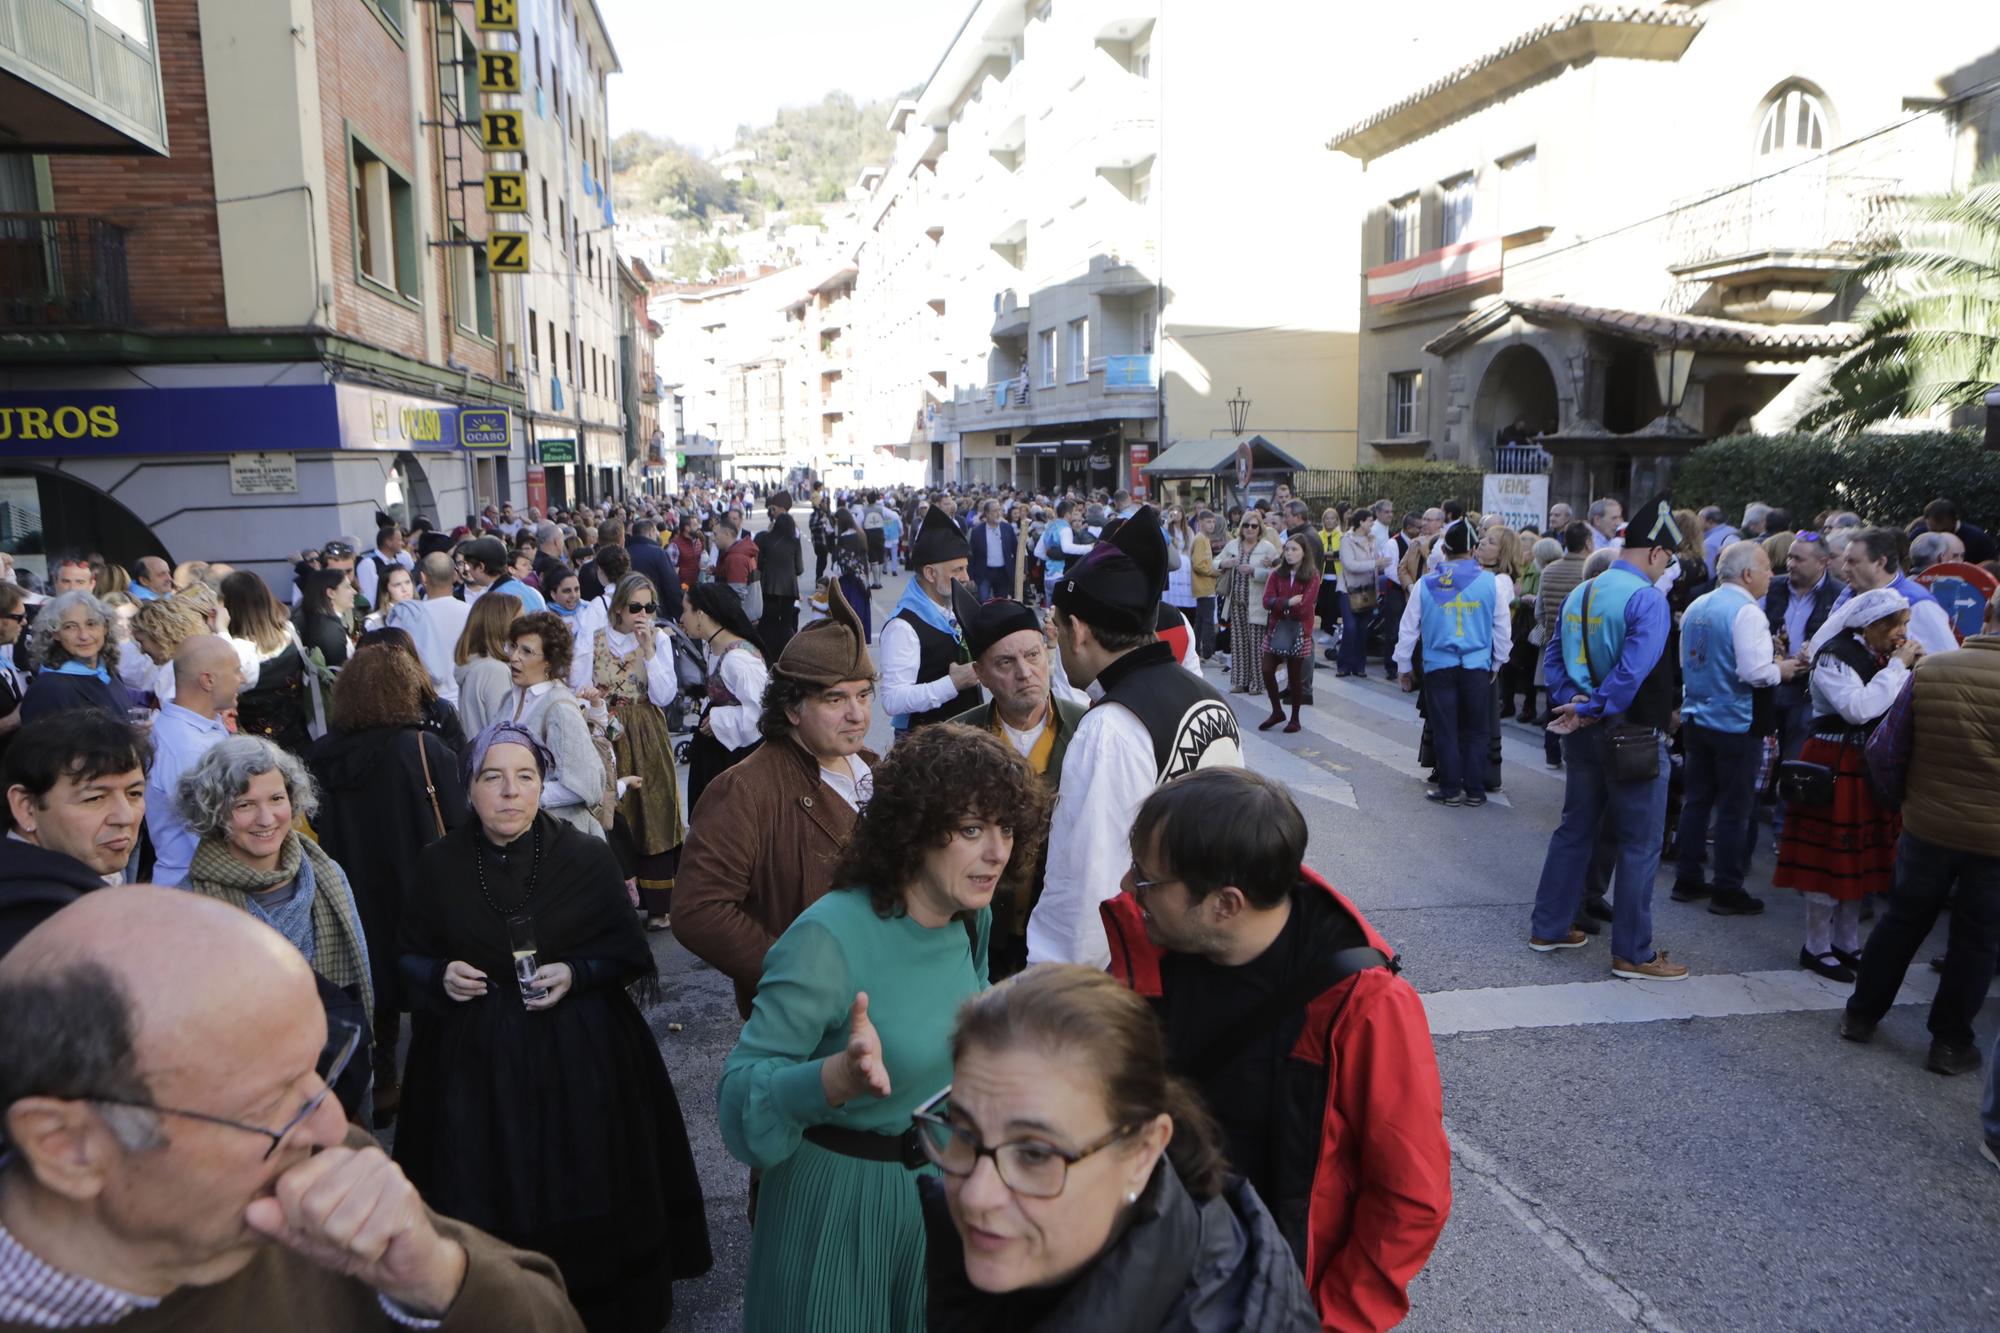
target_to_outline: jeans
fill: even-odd
[[[1366,674],[1367,622],[1354,610],[1349,593],[1343,590],[1340,596],[1340,608],[1342,620],[1342,631],[1336,668],[1341,672],[1357,676]]]
[[[1658,737],[1660,756],[1657,776],[1646,782],[1616,782],[1609,776],[1606,737],[1615,715],[1565,736],[1565,800],[1560,822],[1547,850],[1531,921],[1531,933],[1539,939],[1565,939],[1578,911],[1601,814],[1608,819],[1617,847],[1612,948],[1614,957],[1635,964],[1654,959],[1651,922],[1652,893],[1659,862],[1669,776],[1665,737]]]
[[[1216,640],[1216,596],[1211,595],[1196,598],[1194,621],[1198,658],[1206,662],[1214,653]]]
[[[1748,861],[1758,773],[1762,754],[1762,738],[1748,733],[1721,732],[1691,722],[1684,729],[1683,801],[1679,826],[1677,880],[1696,883],[1702,879],[1710,817],[1714,819],[1716,848],[1714,890],[1718,897],[1741,895]]]
[[[1867,940],[1848,1014],[1864,1022],[1879,1022],[1892,1005],[1909,966],[1949,898],[1952,910],[1943,974],[1929,1014],[1928,1028],[1935,1040],[1956,1046],[1970,1046],[1974,1040],[1973,1024],[1994,973],[1996,951],[2000,949],[2000,858],[1948,849],[1904,831],[1899,842],[1894,882],[1888,893],[1886,909]]]
[[[1427,670],[1424,676],[1426,711],[1432,732],[1441,793],[1448,797],[1470,793],[1484,795],[1488,740],[1491,724],[1491,673],[1488,669],[1453,667]]]
[[[1012,589],[1011,572],[1000,568],[981,568],[973,575],[978,598],[982,603],[1000,598],[1011,597]]]

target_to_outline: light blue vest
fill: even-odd
[[[1635,572],[1616,566],[1576,587],[1565,601],[1561,615],[1561,644],[1569,680],[1591,694],[1603,683],[1590,670],[1586,660],[1584,610],[1588,597],[1590,616],[1588,629],[1590,653],[1608,675],[1616,666],[1626,638],[1625,609],[1634,592],[1650,585]]]
[[[1425,670],[1457,668],[1491,669],[1495,619],[1501,613],[1497,583],[1493,575],[1467,558],[1446,564],[1419,582],[1420,628]]]
[[[1749,730],[1752,717],[1752,688],[1740,679],[1732,629],[1738,610],[1753,603],[1749,593],[1738,585],[1725,584],[1695,600],[1685,612],[1681,626],[1681,662],[1684,683],[1683,720],[1721,733],[1744,734]]]

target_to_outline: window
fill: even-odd
[[[1418,434],[1417,411],[1422,382],[1422,372],[1418,371],[1393,372],[1389,377],[1387,412],[1387,432],[1390,437],[1405,437]]]
[[[1089,365],[1088,318],[1070,320],[1068,325],[1069,347],[1068,376],[1071,383],[1087,379]]]
[[[1396,262],[1414,257],[1419,252],[1419,200],[1417,194],[1412,193],[1390,202],[1387,217],[1386,262]]]
[[[406,0],[363,0],[375,12],[387,26],[400,37],[404,30],[404,9]],[[101,12],[105,7],[103,0],[98,0],[98,6]]]
[[[1452,245],[1466,239],[1471,231],[1474,201],[1474,178],[1472,173],[1466,172],[1440,183],[1440,246]]]
[[[564,254],[568,252],[568,239],[569,225],[566,201],[558,199],[557,203],[558,217],[557,241]]]
[[[573,388],[577,386],[577,380],[574,343],[572,334],[565,332],[563,336],[564,344],[564,373],[568,376]]]
[[[540,179],[541,208],[540,215],[545,236],[549,233],[550,209],[550,198],[548,180],[544,174]]]
[[[1043,387],[1053,386],[1055,382],[1057,354],[1057,332],[1051,328],[1040,333],[1038,341],[1039,357],[1039,376],[1038,383]]]
[[[1531,147],[1498,159],[1500,228],[1503,235],[1513,235],[1539,225],[1538,215],[1540,208],[1535,148]]]
[[[1798,85],[1788,85],[1772,95],[1758,127],[1756,154],[1759,159],[1792,157],[1820,152],[1826,147],[1827,119],[1824,104],[1817,95]]]
[[[528,311],[527,323],[530,340],[530,363],[531,369],[538,372],[540,368],[540,343],[539,326],[535,311],[531,307]]]
[[[359,140],[350,139],[350,169],[356,273],[360,278],[415,300],[419,280],[413,195],[409,181]]]
[[[478,85],[478,48],[472,38],[460,30],[460,100],[462,119],[476,120],[480,117],[481,107]]]

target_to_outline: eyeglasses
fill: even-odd
[[[944,1173],[961,1179],[972,1176],[981,1157],[991,1158],[1002,1183],[1016,1194],[1040,1199],[1061,1196],[1070,1167],[1136,1132],[1142,1126],[1133,1124],[1117,1128],[1075,1153],[1038,1140],[1013,1140],[989,1147],[971,1131],[951,1124],[948,1118],[950,1088],[946,1088],[913,1114],[918,1138],[927,1158]]]
[[[657,604],[651,603],[632,602],[626,604],[625,609],[628,614],[651,614],[658,610]]]
[[[1128,873],[1132,881],[1133,892],[1139,893],[1176,882],[1174,878],[1165,878],[1148,880],[1141,877],[1142,871],[1134,861],[1130,866]]]
[[[333,1087],[349,1064],[359,1044],[361,1027],[341,1020],[330,1020],[329,1040],[316,1064],[316,1073],[321,1081],[321,1088],[277,1131],[202,1112],[152,1104],[131,1099],[92,1097],[82,1099],[101,1105],[125,1106],[229,1127],[270,1138],[272,1144],[263,1157],[267,1161],[295,1129],[313,1116],[333,1093]]]

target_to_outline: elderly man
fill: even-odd
[[[1007,598],[980,604],[963,585],[954,585],[955,603],[979,681],[992,699],[951,718],[953,722],[990,730],[1018,751],[1054,794],[1060,781],[1064,756],[1087,707],[1053,694],[1051,688],[1051,648],[1032,608]],[[988,971],[995,980],[1025,968],[1027,920],[1040,894],[1040,869],[1024,895],[1004,890],[994,901]]]
[[[154,729],[155,757],[147,779],[146,824],[157,856],[152,873],[153,883],[177,887],[186,878],[199,840],[185,823],[179,804],[179,785],[182,778],[206,752],[230,734],[222,715],[235,707],[244,676],[237,653],[228,641],[215,635],[197,635],[184,641],[174,655],[175,698],[161,704]]]
[[[1894,528],[1876,527],[1859,530],[1849,542],[1843,562],[1847,588],[1834,602],[1837,608],[1858,594],[1888,586],[1903,595],[1910,605],[1908,633],[1930,656],[1951,652],[1959,646],[1948,615],[1932,593],[1902,572],[1902,556],[1906,538]]]
[[[979,521],[968,530],[968,573],[981,601],[1006,596],[1012,585],[1018,534],[1013,524],[1004,521],[1000,501],[987,499],[980,506]]]
[[[1709,505],[1700,510],[1698,516],[1702,529],[1703,546],[1706,561],[1711,578],[1715,577],[1719,556],[1724,547],[1740,539],[1742,535],[1736,527],[1728,523],[1723,511],[1719,506]]]
[[[238,1330],[282,1328],[297,1333],[436,1327],[447,1330],[582,1330],[552,1264],[429,1212],[399,1168],[347,1122],[329,1084],[354,1049],[352,1029],[328,1031],[309,963],[250,913],[193,896],[136,885],[88,895],[41,924],[0,965],[0,1115],[11,1152],[0,1168],[0,1302],[9,1327]]]
[[[1965,561],[1967,554],[1963,540],[1956,533],[1929,531],[1918,535],[1910,542],[1910,572],[1913,576],[1939,564]]]
[[[57,563],[52,582],[52,596],[59,596],[67,592],[78,591],[94,592],[95,580],[93,572],[87,559],[81,556],[66,556]]]
[[[1548,535],[1560,538],[1574,520],[1573,508],[1568,503],[1558,502],[1549,508],[1546,531]]]
[[[1605,497],[1592,502],[1587,512],[1587,520],[1592,530],[1593,549],[1601,549],[1612,544],[1624,519],[1622,503],[1615,498]]]
[[[1745,539],[1755,539],[1760,540],[1767,535],[1766,529],[1768,520],[1772,512],[1772,507],[1766,503],[1753,501],[1746,505],[1741,524],[1741,536]]]
[[[1693,601],[1683,616],[1680,645],[1685,792],[1678,837],[1679,861],[1672,896],[1677,901],[1710,900],[1709,911],[1717,915],[1756,915],[1765,905],[1744,889],[1763,739],[1752,731],[1753,690],[1791,681],[1803,671],[1802,657],[1775,659],[1773,634],[1759,602],[1771,586],[1772,570],[1761,544],[1746,539],[1723,547],[1717,562],[1719,587]],[[1703,880],[1711,814],[1715,825],[1716,862],[1713,885]]]
[[[0,955],[52,913],[86,893],[122,882],[145,814],[146,766],[151,757],[144,736],[124,720],[99,708],[66,709],[21,727],[7,751],[4,778],[8,831],[0,841]]]

